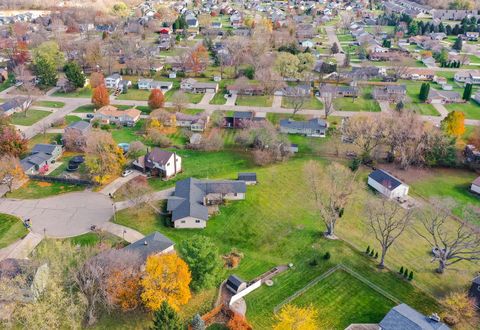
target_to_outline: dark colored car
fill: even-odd
[[[67,171],[72,172],[78,170],[79,166],[85,161],[83,156],[76,156],[71,159],[70,160],[67,167]]]

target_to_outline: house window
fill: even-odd
[[[185,223],[185,220],[182,220],[181,223]]]
[[[170,163],[168,161],[167,166],[170,166]]]
[[[195,220],[196,223],[200,223],[200,220]]]
[[[235,198],[237,195],[237,193],[234,193]]]

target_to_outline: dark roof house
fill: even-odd
[[[327,122],[323,120],[318,118],[314,118],[307,121],[297,121],[290,119],[284,119],[280,121],[280,132],[284,133],[293,134],[300,134],[313,137],[326,137],[326,131],[328,126]]]
[[[143,260],[146,260],[148,256],[163,253],[173,252],[174,242],[165,236],[158,232],[155,232],[137,241],[132,243],[124,248],[125,250],[133,252],[138,253]]]
[[[256,173],[238,173],[238,178],[236,179],[240,181],[244,181],[248,184],[256,184],[257,182],[257,177]]]
[[[450,328],[440,321],[439,317],[435,314],[429,317],[425,316],[409,306],[405,304],[400,304],[389,311],[379,325],[381,330],[448,330]]]

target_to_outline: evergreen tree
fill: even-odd
[[[445,27],[441,21],[440,24],[438,26],[438,31],[442,33],[445,33]]]
[[[367,246],[366,252],[364,253],[369,254],[370,252],[370,246]]]
[[[159,309],[154,312],[153,326],[150,330],[182,330],[183,326],[179,317],[175,310],[171,308],[169,304],[165,301],[163,301]]]
[[[84,87],[85,83],[85,77],[78,63],[74,61],[70,61],[65,64],[64,69],[65,75],[71,84],[76,88],[80,88]]]
[[[35,63],[35,72],[39,80],[39,85],[42,87],[52,87],[56,85],[57,81],[57,72],[56,65],[53,59],[43,55],[37,55]]]
[[[373,257],[374,255],[374,249],[372,249],[369,255],[371,256],[369,257]]]
[[[337,54],[339,51],[339,47],[337,43],[336,42],[332,45],[331,50],[332,54]]]
[[[403,275],[405,279],[406,278],[407,278],[409,273],[408,268],[405,268]]]
[[[199,314],[196,314],[192,320],[191,323],[192,330],[205,330],[206,328],[205,322],[204,321]]]
[[[466,84],[463,95],[463,100],[468,101],[470,100],[472,92],[472,88],[473,88],[472,84],[468,83],[470,84]]]
[[[403,274],[404,270],[404,268],[402,265],[399,271],[399,274]]]
[[[413,280],[413,271],[410,271],[408,278],[409,281]]]
[[[452,35],[452,29],[450,25],[448,23],[445,29],[445,33],[448,35]]]
[[[456,37],[458,38],[456,39],[454,45],[453,44],[452,48],[458,51],[461,51],[462,49],[462,39],[460,37]]]
[[[378,257],[378,252],[376,252],[374,258],[377,259]]]
[[[402,111],[404,109],[404,105],[403,101],[399,101],[396,105],[396,110],[398,111]]]

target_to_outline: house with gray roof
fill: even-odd
[[[123,249],[138,254],[145,262],[148,256],[174,252],[174,242],[169,239],[169,238],[158,232],[155,232],[137,241],[132,243]]]
[[[15,97],[15,98],[8,100],[1,104],[0,105],[0,116],[10,116],[15,113],[17,112],[21,112],[22,111],[30,106],[32,102],[31,98],[23,97]]]
[[[311,137],[325,137],[328,126],[326,121],[318,118],[314,118],[307,121],[297,121],[290,119],[284,119],[280,121],[280,132],[288,134],[299,134]]]
[[[49,165],[53,164],[63,153],[63,149],[61,145],[53,144],[36,144],[32,150],[31,154],[20,161],[22,168],[26,174],[42,174],[48,172],[49,168]]]
[[[379,325],[379,330],[446,330],[450,329],[448,326],[441,322],[437,314],[433,314],[430,316],[426,316],[417,311],[406,304],[400,304],[390,310]]]
[[[406,96],[406,85],[387,85],[385,86],[381,86],[375,87],[372,94],[375,100],[380,101],[386,101],[393,102],[397,103],[405,100]]]
[[[384,170],[379,169],[372,172],[368,177],[368,185],[370,186],[388,198],[398,198],[405,197],[408,193],[410,187],[395,177]]]
[[[214,82],[200,82],[195,79],[191,78],[181,80],[180,89],[188,92],[197,93],[205,93],[209,92],[212,93],[216,93],[218,90],[218,83]]]
[[[138,158],[133,162],[133,166],[138,170],[144,173],[148,173],[149,175],[154,176],[165,178],[169,178],[174,176],[182,171],[182,158],[178,154],[155,147],[145,155]]]
[[[171,215],[171,219],[172,223],[175,228],[205,228],[209,217],[209,206],[217,205],[221,203],[225,200],[241,200],[245,199],[246,189],[246,184],[244,181],[224,180],[201,180],[193,178],[187,178],[176,183],[174,195],[168,199],[167,206],[167,210]]]

